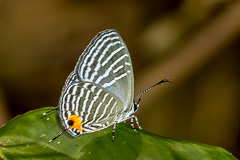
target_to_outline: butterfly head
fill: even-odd
[[[134,100],[132,108],[132,112],[135,113],[138,111],[140,104],[141,98],[140,98],[136,100]]]

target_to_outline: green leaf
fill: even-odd
[[[53,108],[44,108],[42,109],[34,110],[22,115],[16,117],[0,129],[0,156],[6,159],[96,159],[100,160],[102,159],[106,160],[111,159],[151,159],[172,160],[179,159],[190,160],[205,159],[214,160],[218,159],[231,160],[237,159],[225,150],[221,148],[197,143],[180,140],[171,139],[155,135],[144,131],[138,130],[139,134],[135,134],[132,129],[132,128],[123,124],[117,124],[115,135],[115,141],[111,142],[112,136],[112,127],[93,133],[80,136],[76,138],[72,138],[66,133],[62,134],[58,139],[48,144],[48,141],[57,135],[62,131],[62,128],[56,111],[44,116],[43,113]]]

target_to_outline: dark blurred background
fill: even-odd
[[[140,123],[145,130],[156,134],[168,137],[189,140],[222,147],[233,153],[236,157],[240,158],[240,96],[240,62],[240,0],[204,0],[194,1],[190,0],[128,1],[112,1],[108,0],[102,1],[54,0],[29,1],[25,0],[0,0],[0,125],[4,124],[15,116],[37,108],[49,106],[57,106],[62,87],[67,76],[73,69],[81,53],[95,35],[99,32],[108,28],[113,28],[117,29],[125,41],[131,54],[135,77],[135,95],[162,79],[168,77],[172,80],[172,84],[164,84],[154,89],[143,97],[140,108],[137,113]]]

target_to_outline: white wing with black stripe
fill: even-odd
[[[90,82],[96,84],[97,84],[111,92],[116,96],[120,98],[122,102],[128,104],[132,101],[133,97],[133,90],[134,85],[132,65],[130,55],[126,46],[123,40],[116,30],[106,30],[101,32],[95,37],[93,39],[80,57],[78,62],[75,68],[75,72],[78,77],[80,81],[86,82]]]
[[[73,72],[68,77],[63,88],[59,103],[60,117],[62,124],[69,134],[74,137],[80,134],[94,132],[105,128],[119,121],[121,116],[122,115],[130,112],[133,98],[133,89],[134,85],[132,65],[129,53],[125,44],[120,35],[114,30],[106,30],[101,32],[95,37],[93,39],[80,57]]]

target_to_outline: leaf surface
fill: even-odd
[[[211,146],[198,143],[181,140],[172,139],[163,137],[144,131],[138,130],[139,134],[135,134],[132,129],[132,128],[124,124],[117,124],[115,135],[115,141],[112,143],[112,127],[94,133],[82,135],[76,138],[70,137],[67,133],[63,133],[61,136],[51,143],[48,144],[48,141],[59,134],[63,129],[61,126],[57,111],[56,111],[44,116],[43,113],[53,108],[49,107],[31,111],[23,115],[17,116],[1,128],[0,129],[0,156],[6,159],[40,159],[38,160],[47,159],[90,159],[107,160],[114,159],[118,160],[127,159],[146,159],[177,160],[181,159],[188,160],[197,159],[212,160],[220,159],[227,160],[235,160],[235,157],[225,150],[219,147]]]

